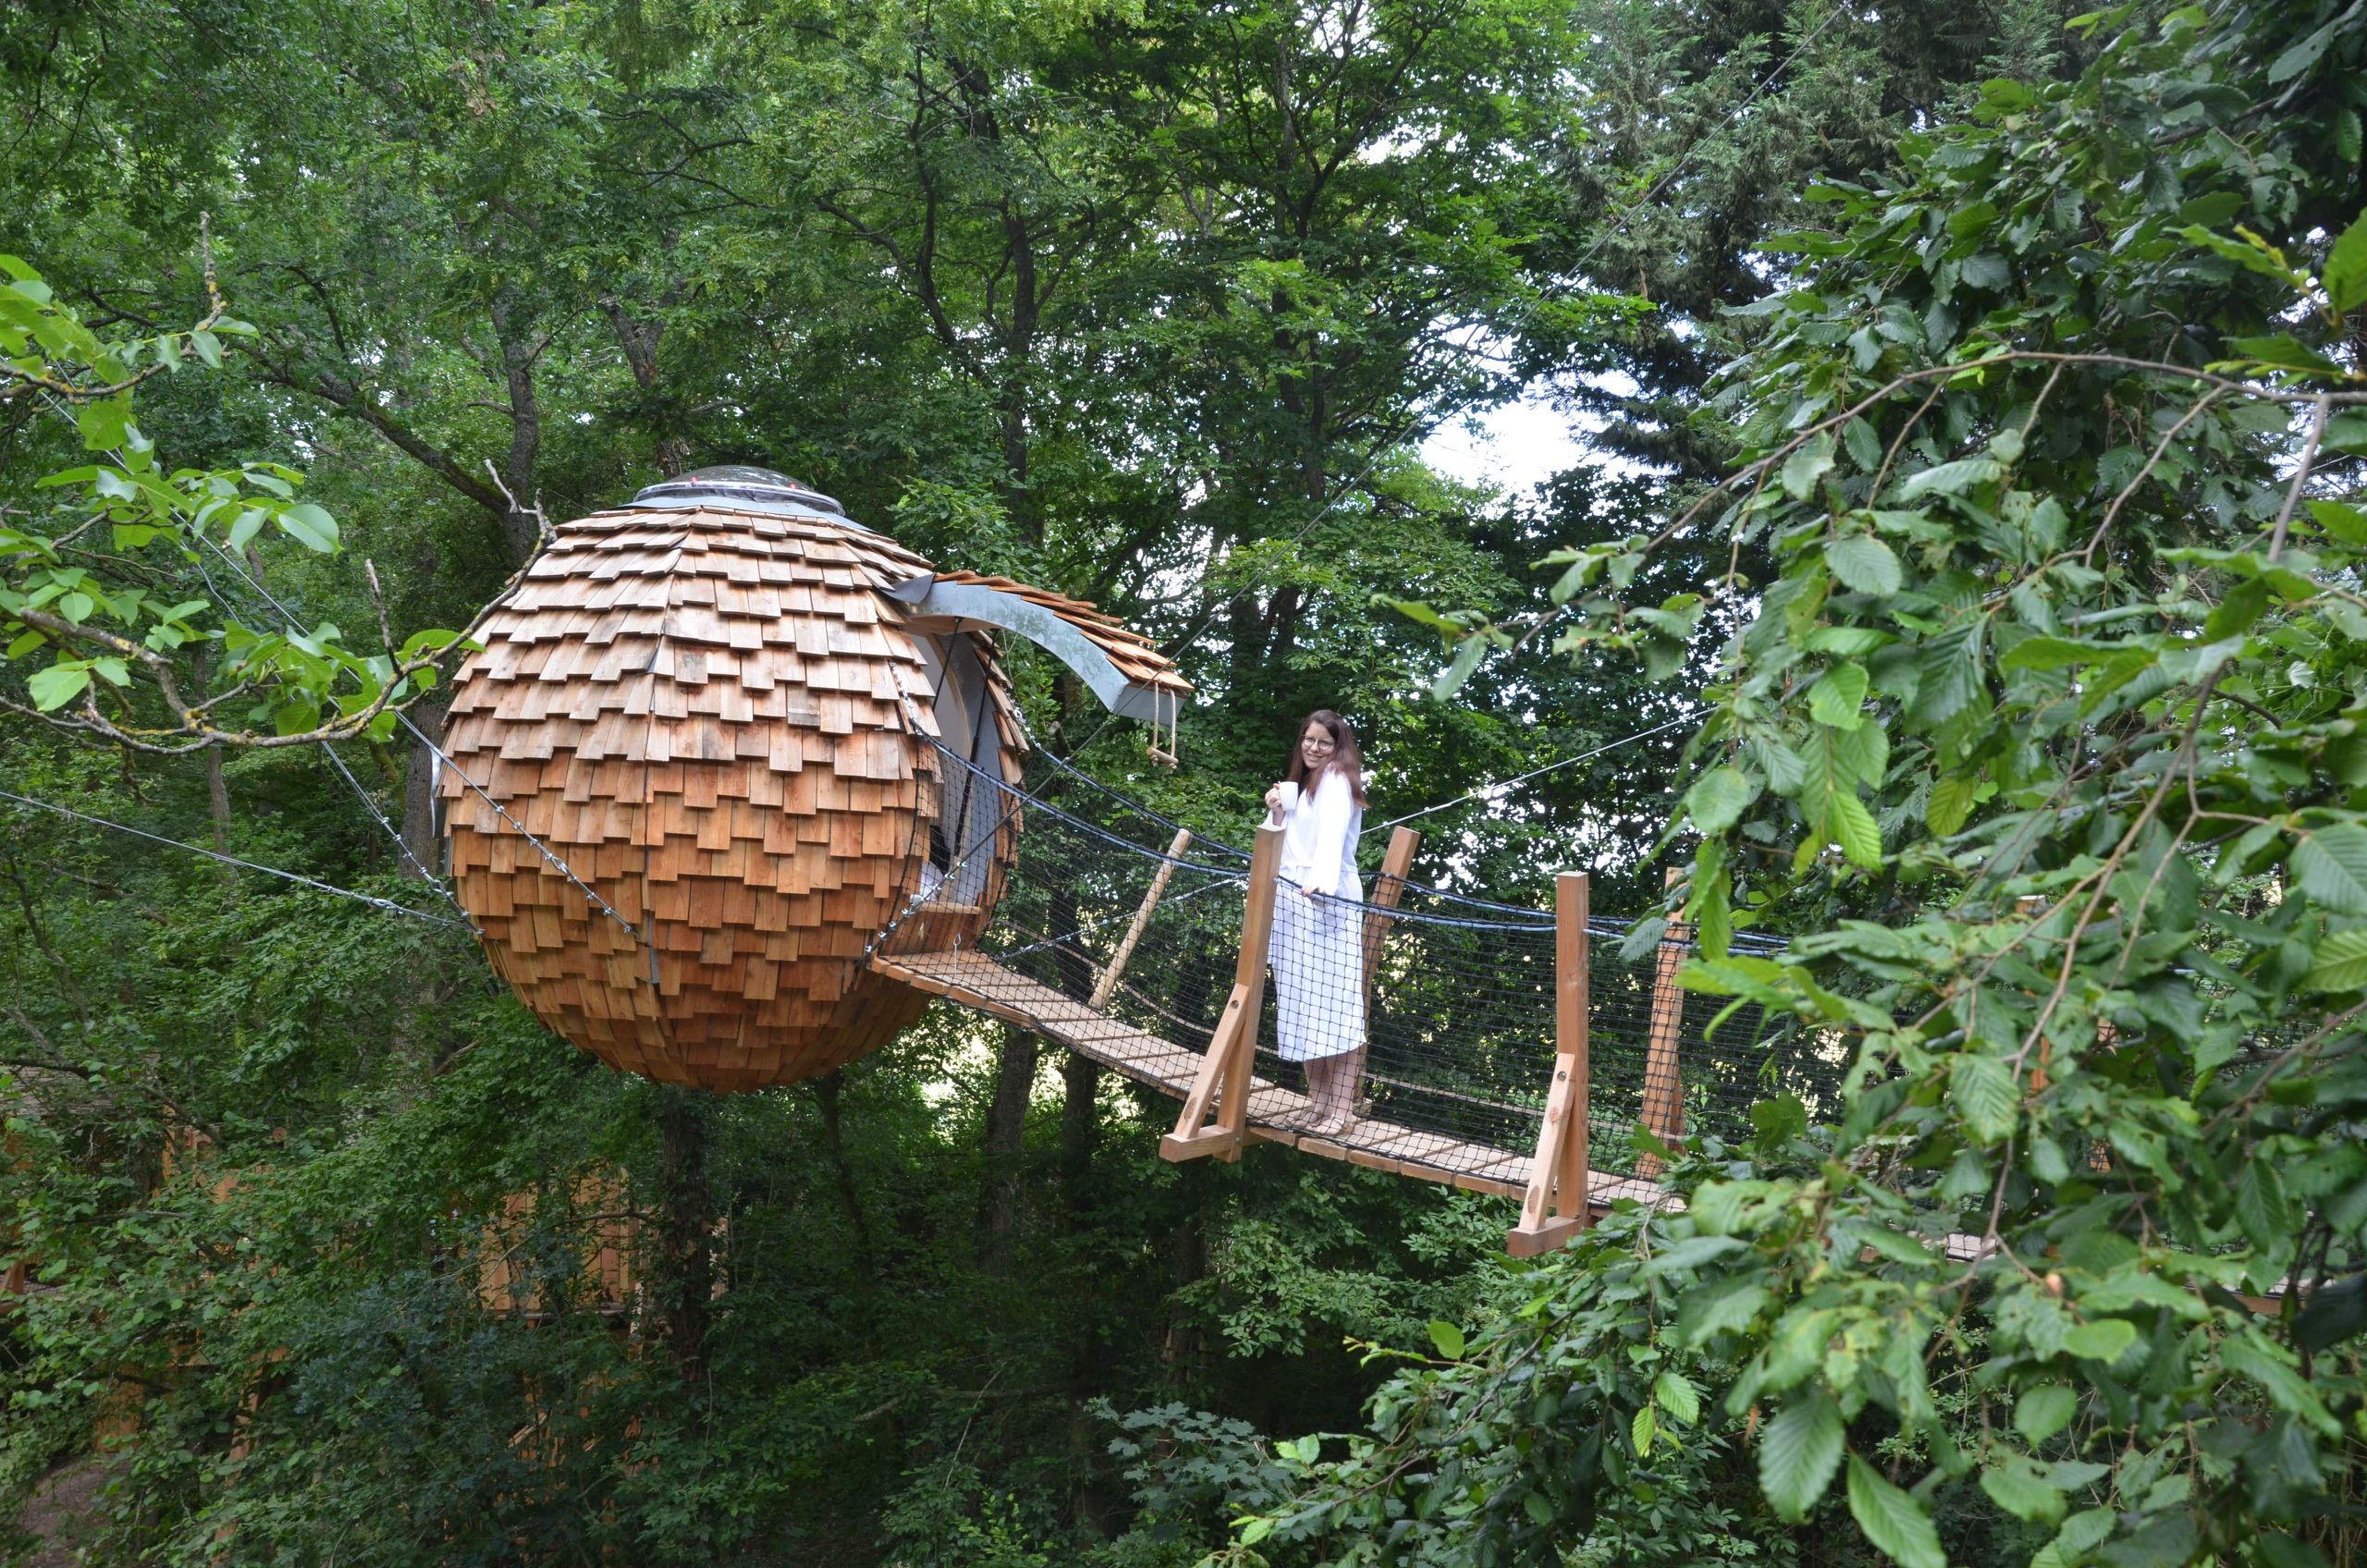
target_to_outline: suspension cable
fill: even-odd
[[[468,923],[413,908],[387,898],[340,888],[294,872],[250,861],[5,790],[0,790],[0,799],[49,812],[78,821],[182,851],[236,867],[280,878],[323,892],[433,924],[474,931]]]
[[[389,707],[399,722],[447,768],[493,810],[499,819],[516,830],[551,868],[581,892],[591,905],[618,925],[638,943],[643,936],[613,905],[577,876],[567,863],[484,790],[399,707]],[[199,536],[291,629],[300,625],[299,619],[234,557],[200,530]]]
[[[456,909],[461,908],[449,884],[423,863],[412,851],[400,831],[386,815],[329,742],[325,741],[319,748],[334,768],[350,788],[357,800],[393,840],[402,859],[413,868],[420,879],[453,904]]]
[[[1608,753],[1696,720],[1688,714],[1650,729],[1506,779],[1488,783],[1453,799],[1419,809],[1375,826],[1371,831],[1379,832],[1429,815]]]

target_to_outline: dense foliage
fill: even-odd
[[[1623,1212],[1528,1283],[1531,1294],[1453,1366],[1402,1376],[1374,1402],[1374,1433],[1260,1510],[1242,1541],[1325,1538],[1332,1561],[1556,1561],[1575,1547],[1640,1556],[1666,1511],[1846,1519],[1894,1562],[2312,1564],[2357,1559],[2367,1432],[2367,839],[2359,741],[2367,676],[2357,459],[2367,454],[2367,398],[2358,367],[2367,263],[2360,179],[2367,12],[2328,5],[2187,10],[2118,37],[2075,87],[1991,82],[1968,123],[1907,138],[1898,181],[1824,189],[1833,227],[1784,242],[1799,263],[1716,406],[1739,420],[1748,460],[1716,496],[1662,532],[1599,547],[1572,562],[1571,647],[1679,638],[1702,605],[1594,596],[1668,540],[1708,526],[1773,562],[1713,590],[1748,602],[1748,624],[1720,650],[1675,841],[1698,843],[1683,907],[1704,935],[1688,985],[1793,1011],[1855,1063],[1843,1106],[1762,1105],[1755,1146],[1700,1145],[1674,1183],[1682,1212]],[[1726,950],[1747,924],[1800,932],[1780,961]]]
[[[1241,1561],[2127,1562],[2357,1556],[2361,1443],[2357,1007],[2367,962],[2367,826],[2357,821],[2359,339],[2361,17],[2327,2],[2065,21],[2037,0],[1993,6],[1399,0],[1315,6],[31,2],[0,14],[0,356],[1,788],[402,905],[411,916],[0,805],[0,1263],[29,1266],[0,1322],[0,1524],[77,1515],[97,1562],[1186,1563]],[[1670,729],[1432,818],[1424,870],[1515,896],[1574,859],[1598,866],[1598,908],[1643,912],[1673,858],[1713,954],[1693,983],[1796,1014],[1857,1068],[1844,1106],[1762,1106],[1756,1145],[1678,1150],[1682,1213],[1624,1211],[1535,1268],[1501,1261],[1502,1204],[1265,1152],[1233,1167],[1157,1160],[1169,1107],[950,1012],[840,1076],[717,1105],[602,1072],[527,1021],[423,885],[424,755],[386,729],[391,704],[434,732],[433,654],[515,570],[541,528],[691,465],[780,465],[932,557],[1091,596],[1167,640],[1203,691],[1176,773],[1023,659],[1038,738],[1205,827],[1237,831],[1294,712],[1328,701],[1356,717],[1376,764],[1374,822],[1676,719]],[[1432,472],[1422,437],[1528,385],[1554,387],[1609,455],[1515,496]],[[1724,952],[1740,925],[1799,937],[1778,964]]]

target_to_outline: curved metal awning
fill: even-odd
[[[1150,643],[1086,603],[1065,598],[1011,580],[961,572],[922,574],[888,590],[889,597],[909,607],[916,630],[950,631],[981,624],[1010,631],[1051,653],[1081,679],[1112,714],[1171,729],[1193,688]]]

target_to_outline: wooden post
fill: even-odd
[[[1555,1068],[1518,1225],[1507,1234],[1506,1250],[1515,1257],[1530,1257],[1556,1249],[1590,1222],[1588,1192],[1589,1177],[1588,933],[1589,888],[1586,873],[1563,873],[1556,877],[1556,1050]]]
[[[1245,1137],[1247,1103],[1251,1093],[1255,1048],[1263,1000],[1283,828],[1263,824],[1257,829],[1235,982],[1191,1091],[1187,1095],[1174,1131],[1161,1139],[1161,1157],[1174,1162],[1211,1154],[1236,1160]],[[1213,1109],[1218,1124],[1206,1124]]]
[[[1378,879],[1367,902],[1377,910],[1393,910],[1400,900],[1422,835],[1414,830],[1401,827],[1393,828]],[[1373,989],[1392,917],[1374,912],[1364,918],[1361,986],[1366,1008],[1367,1034],[1369,1038]],[[1348,1086],[1344,1096],[1355,1116],[1361,1120],[1369,1114],[1370,1105],[1363,1086],[1367,1047],[1360,1044],[1350,1055]]]
[[[1675,981],[1691,938],[1690,925],[1672,917],[1659,945],[1650,1015],[1641,1118],[1643,1125],[1666,1143],[1684,1135],[1683,1099],[1678,1054],[1681,1038],[1684,995]],[[1646,1179],[1656,1178],[1664,1165],[1660,1157],[1648,1153],[1638,1156],[1637,1176]],[[1670,868],[1666,884],[1674,886],[1684,876],[1680,868]]]
[[[1420,833],[1402,827],[1393,828],[1379,876],[1367,903],[1378,909],[1394,909],[1402,897],[1412,860],[1420,843]],[[1367,913],[1363,933],[1363,985],[1366,995],[1369,997],[1392,921],[1386,914]]]
[[[1138,941],[1171,880],[1177,861],[1185,851],[1193,838],[1189,830],[1179,829],[1171,841],[1168,852],[1110,962],[1094,987],[1087,1005],[1098,1011],[1106,1007]]]

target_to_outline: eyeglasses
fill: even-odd
[[[1301,743],[1304,748],[1325,752],[1330,752],[1337,749],[1335,741],[1328,737],[1319,739],[1303,739]]]

